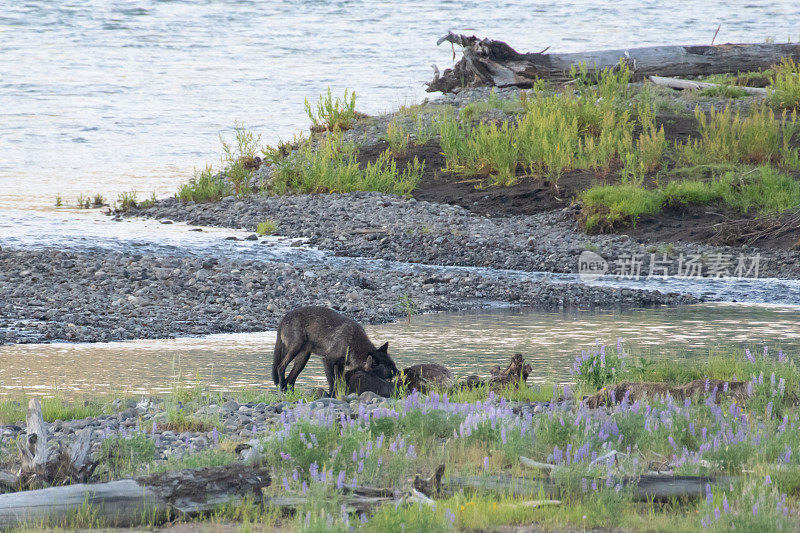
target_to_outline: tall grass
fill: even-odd
[[[176,196],[183,202],[190,202],[202,203],[219,201],[222,198],[233,194],[233,190],[225,180],[221,174],[215,172],[211,166],[207,165],[203,170],[199,171],[195,169],[194,176],[187,183],[182,184]]]
[[[323,131],[342,131],[350,128],[357,115],[355,109],[356,93],[345,90],[343,97],[333,97],[329,87],[325,95],[321,95],[313,108],[307,99],[305,101],[305,109],[308,116],[312,123],[312,131],[320,132]]]
[[[753,107],[748,115],[742,116],[740,112],[728,107],[721,111],[712,108],[707,116],[697,107],[695,111],[700,137],[677,145],[676,149],[682,162],[689,165],[726,162],[752,164],[769,163],[783,165],[797,158],[797,149],[790,146],[791,139],[800,129],[795,112],[788,114],[784,111],[777,120],[772,110],[762,105]]]
[[[377,160],[362,167],[356,158],[356,145],[342,141],[340,135],[332,134],[315,146],[308,141],[296,153],[275,165],[272,184],[273,192],[278,194],[293,193],[342,193],[354,191],[377,191],[403,195],[409,194],[416,186],[422,176],[424,165],[415,158],[405,169],[400,170],[388,150],[380,155]]]
[[[769,87],[767,88],[768,94],[768,102],[772,105],[786,109],[797,110],[800,106],[800,65],[790,58],[783,58],[780,64],[774,67]]]
[[[680,206],[718,204],[743,214],[766,215],[800,207],[800,181],[766,165],[754,168],[743,168],[718,174],[707,180],[675,180],[655,189],[647,189],[633,183],[592,187],[581,194],[582,208],[581,222],[587,231],[603,231],[633,224],[643,215],[654,215],[666,208],[672,208]]]

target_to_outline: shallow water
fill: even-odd
[[[138,190],[142,196],[172,194],[193,168],[216,162],[220,153],[218,134],[230,136],[234,121],[263,136],[265,142],[288,139],[308,124],[302,104],[330,87],[338,94],[348,87],[357,90],[360,109],[372,114],[415,102],[425,94],[422,83],[431,79],[433,62],[442,68],[452,65],[451,47],[434,43],[449,30],[504,40],[521,51],[537,51],[549,46],[552,52],[667,44],[707,44],[721,23],[716,43],[796,39],[800,3],[789,0],[737,0],[701,2],[623,1],[599,3],[589,0],[530,2],[515,0],[489,2],[354,0],[278,0],[270,2],[209,0],[204,2],[150,0],[106,1],[0,0],[0,208],[50,209],[59,192],[69,205],[79,196],[100,193],[113,200],[121,191]]]
[[[624,313],[545,313],[523,309],[499,309],[460,313],[440,313],[413,317],[410,323],[402,322],[367,327],[372,340],[389,343],[391,352],[400,367],[422,362],[436,362],[448,366],[458,377],[470,374],[486,375],[495,365],[505,365],[512,354],[519,352],[534,366],[530,382],[569,382],[569,365],[582,350],[595,348],[598,343],[614,346],[620,337],[629,353],[669,359],[702,358],[717,350],[742,350],[747,346],[760,350],[766,344],[774,354],[781,348],[792,358],[800,353],[800,326],[796,319],[797,309],[727,304],[705,304],[668,310],[636,310]],[[65,397],[119,392],[142,394],[169,390],[174,383],[187,384],[199,379],[205,387],[217,390],[257,387],[275,391],[270,374],[275,332],[215,335],[205,337],[89,344],[59,344],[0,346],[0,396],[47,395],[58,391]],[[322,364],[315,355],[298,380],[298,387],[325,385]]]

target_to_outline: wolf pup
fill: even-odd
[[[343,375],[346,369],[364,368],[367,358],[371,356],[374,365],[385,365],[389,370],[389,377],[396,375],[398,370],[395,364],[388,354],[388,342],[378,348],[370,341],[362,326],[353,320],[325,307],[311,306],[294,309],[281,318],[278,328],[272,370],[273,381],[282,391],[286,391],[288,386],[294,387],[295,381],[306,365],[312,353],[316,353],[322,357],[329,388],[329,395],[333,395],[335,379]],[[294,359],[294,364],[288,376],[285,375],[287,367]]]

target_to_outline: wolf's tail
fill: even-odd
[[[280,337],[278,337],[275,344],[273,361],[272,370],[272,377],[275,385],[279,385],[278,368],[283,358],[283,344],[280,339]]]

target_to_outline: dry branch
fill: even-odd
[[[569,80],[570,67],[585,64],[590,75],[596,75],[604,69],[616,67],[622,59],[631,68],[635,79],[640,80],[653,75],[666,76],[682,76],[732,73],[743,71],[763,70],[779,62],[784,57],[800,61],[800,43],[779,44],[772,43],[681,46],[658,46],[561,54],[519,53],[502,41],[450,33],[437,41],[437,45],[445,41],[462,46],[463,56],[454,66],[441,73],[434,67],[434,79],[427,84],[427,91],[457,92],[464,87],[489,86],[531,88],[537,79],[545,79],[561,82]]]

